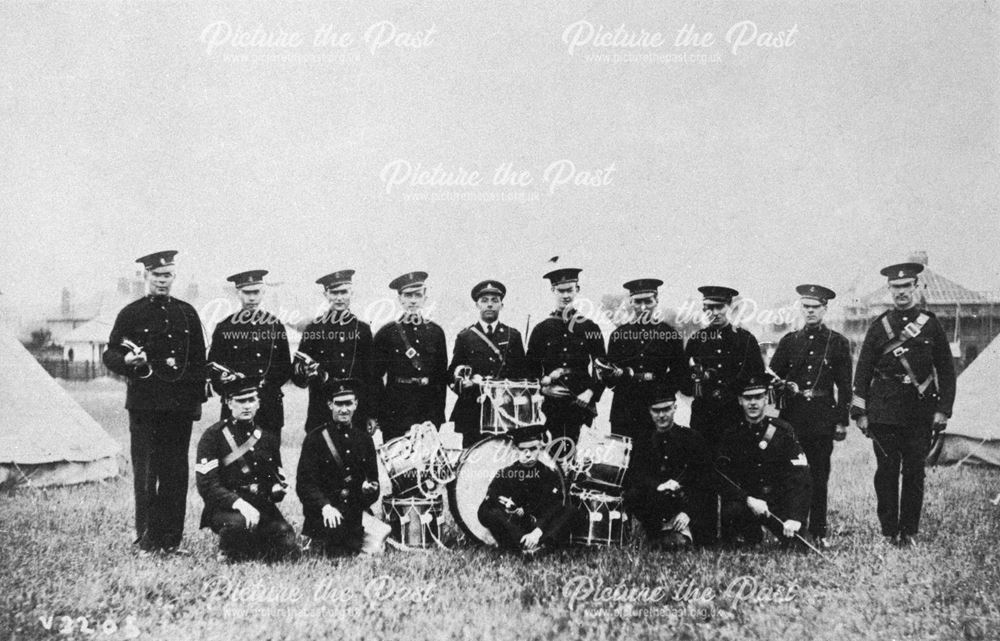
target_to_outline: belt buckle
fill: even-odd
[[[904,374],[902,378],[902,382],[905,384],[912,384],[912,380],[910,376],[908,374]]]
[[[801,392],[801,395],[808,400],[812,400],[814,396],[814,392],[812,389],[808,389]]]
[[[892,353],[895,357],[899,358],[905,354],[908,350],[908,349],[902,346],[895,348]]]
[[[406,350],[405,355],[407,358],[412,359],[417,355],[417,351],[411,346]]]
[[[642,372],[640,380],[646,382],[654,380],[654,374],[651,372]]]
[[[417,379],[416,378],[417,383],[422,386],[425,386],[429,384],[429,378],[427,377],[421,377]]]

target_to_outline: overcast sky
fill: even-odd
[[[990,2],[723,3],[650,2],[424,3],[5,3],[0,9],[6,35],[0,41],[0,218],[0,290],[8,310],[56,302],[65,285],[83,294],[112,286],[140,253],[178,248],[181,274],[205,286],[243,269],[266,267],[275,279],[310,292],[316,276],[347,267],[358,269],[358,289],[374,297],[400,272],[425,268],[440,304],[468,308],[467,290],[482,278],[502,278],[513,291],[507,307],[540,315],[548,308],[548,288],[540,277],[550,256],[582,268],[585,293],[618,292],[624,280],[649,275],[665,279],[664,302],[687,298],[699,284],[722,282],[763,301],[781,300],[798,282],[815,281],[841,288],[916,249],[928,250],[932,268],[974,289],[998,288],[998,7]],[[454,186],[412,184],[418,165],[452,179],[477,171]],[[508,164],[530,185],[494,185],[495,171]],[[703,47],[675,42],[685,25],[698,36]]]

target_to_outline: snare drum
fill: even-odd
[[[580,432],[575,456],[572,467],[575,476],[574,484],[581,487],[616,494],[620,494],[625,475],[631,458],[632,444],[631,438],[619,435],[602,433],[593,428],[583,427]]]
[[[442,447],[435,428],[431,422],[413,426],[406,435],[388,441],[378,449],[379,460],[384,467],[390,483],[391,493],[394,497],[400,498],[420,496],[425,497],[438,496],[444,492],[446,484],[454,480],[454,470],[446,452]]]
[[[432,498],[388,498],[383,501],[383,510],[387,521],[391,529],[391,536],[400,543],[408,547],[425,548],[440,544],[441,522],[443,511],[443,498],[439,496]]]
[[[545,419],[541,409],[543,398],[539,391],[539,384],[534,381],[523,380],[485,379],[481,386],[482,392],[479,400],[481,404],[480,422],[481,432],[485,434],[500,434],[530,425],[544,423]]]
[[[571,500],[580,507],[586,518],[580,520],[570,537],[571,543],[589,546],[618,547],[623,546],[630,538],[630,521],[628,515],[623,509],[623,499],[598,492],[573,487],[571,491]]]

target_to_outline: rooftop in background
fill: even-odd
[[[975,305],[987,305],[1000,303],[1000,292],[979,292],[969,289],[938,273],[928,267],[928,256],[926,251],[917,251],[910,254],[909,261],[922,263],[925,267],[918,280],[918,288],[923,299],[923,304],[930,306]],[[892,304],[887,289],[884,285],[845,303],[846,307],[857,313],[863,310],[872,310]]]

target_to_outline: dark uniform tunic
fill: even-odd
[[[217,363],[235,371],[263,381],[259,392],[260,406],[254,421],[262,428],[274,432],[279,436],[284,420],[282,386],[289,380],[292,370],[286,329],[278,319],[268,312],[238,312],[222,320],[214,329],[207,361]],[[214,388],[221,398],[221,409],[220,420],[228,418],[232,415],[220,387],[222,374],[210,369]]]
[[[631,369],[618,378],[606,377],[607,386],[614,390],[610,416],[612,433],[631,437],[637,446],[647,442],[654,428],[649,411],[651,397],[657,385],[666,384],[679,390],[688,384],[690,374],[684,354],[683,340],[680,333],[666,322],[633,322],[622,325],[612,332],[608,346],[608,360],[614,365],[624,370]]]
[[[625,505],[642,524],[649,538],[657,538],[662,527],[682,511],[690,517],[690,526],[696,545],[708,544],[714,541],[715,517],[714,489],[716,484],[710,452],[701,435],[685,426],[674,425],[665,431],[654,431],[645,447],[635,449],[625,481]],[[682,488],[674,492],[661,492],[656,489],[669,480],[676,480]]]
[[[866,333],[857,364],[851,413],[853,417],[867,415],[877,461],[877,469],[874,481],[878,505],[877,509],[883,535],[889,536],[917,534],[924,493],[924,462],[930,447],[933,418],[936,411],[951,415],[956,389],[956,378],[948,338],[933,313],[914,308],[907,310],[890,310],[877,317]],[[910,338],[896,350],[883,351],[896,338],[903,338],[903,329],[909,325],[914,332],[923,315],[925,320],[914,338]],[[932,380],[921,394],[916,387],[928,380]],[[909,369],[896,354],[903,355]],[[902,474],[902,489],[898,480]]]
[[[348,311],[340,314],[328,313],[320,316],[307,326],[303,334],[298,350],[308,355],[320,365],[320,375],[311,379],[306,376],[303,364],[296,360],[292,378],[295,385],[309,388],[309,400],[305,430],[309,432],[332,419],[322,389],[324,371],[330,379],[344,379],[353,378],[361,381],[362,389],[358,390],[358,407],[354,417],[361,425],[374,415],[374,398],[379,388],[373,373],[373,339],[370,326]]]
[[[693,376],[698,376],[702,379],[699,384],[690,378],[681,390],[694,397],[691,412],[691,427],[703,435],[712,451],[718,450],[722,431],[743,416],[737,400],[736,382],[738,378],[764,373],[764,365],[757,339],[748,331],[730,325],[721,328],[709,327],[695,332],[689,339],[685,348],[685,357],[694,362]]]
[[[806,523],[811,497],[811,477],[806,456],[797,442],[791,425],[781,419],[765,417],[760,423],[752,426],[744,420],[737,423],[724,432],[716,464],[720,473],[719,486],[722,497],[722,516],[724,537],[741,537],[748,543],[758,543],[762,537],[761,525],[768,527],[780,540],[784,540],[782,522],[790,520]],[[770,512],[778,519],[765,515],[756,517],[745,503],[748,496],[766,501]],[[769,439],[769,428],[772,424],[775,428]],[[722,478],[723,474],[739,487]]]
[[[303,534],[319,541],[329,553],[339,548],[348,551],[360,551],[363,540],[362,514],[377,499],[378,491],[363,493],[362,484],[366,481],[378,483],[378,474],[376,454],[372,439],[363,426],[342,427],[336,423],[330,422],[312,431],[305,437],[297,470],[296,491],[303,506],[304,520]],[[336,528],[328,528],[323,524],[322,509],[328,504],[339,510],[344,518]],[[328,435],[338,454],[338,461],[325,441],[324,432]]]
[[[818,537],[827,536],[827,500],[833,439],[836,424],[847,425],[851,394],[852,362],[849,343],[845,337],[821,324],[788,333],[781,339],[770,363],[772,371],[783,380],[796,383],[799,391],[793,395],[787,387],[783,392],[780,417],[793,425],[798,440],[808,460],[812,478],[812,497],[809,519],[809,532]]]
[[[413,425],[429,421],[437,426],[444,422],[446,387],[448,383],[448,370],[447,349],[443,329],[435,323],[424,319],[410,320],[405,316],[382,327],[377,333],[374,340],[373,370],[376,381],[384,381],[378,401],[377,416],[385,441],[401,436]]]
[[[604,385],[592,375],[591,365],[594,359],[606,356],[603,335],[598,325],[588,319],[556,311],[532,329],[526,356],[530,379],[551,375],[556,368],[568,369],[571,373],[566,379],[572,396],[568,398],[546,398],[541,408],[546,417],[546,427],[553,438],[568,437],[575,443],[578,439],[581,425],[592,425],[594,414],[574,404],[575,396],[587,389],[593,390],[592,405],[596,406],[604,390]]]
[[[147,550],[176,547],[182,539],[188,481],[188,454],[193,420],[200,419],[202,403],[206,400],[205,343],[199,316],[190,304],[168,296],[146,296],[129,304],[118,313],[103,360],[109,370],[127,379],[126,407],[129,412],[133,477],[136,509],[135,522],[139,546]],[[146,378],[140,378],[147,370],[126,365],[124,359],[129,350],[120,345],[127,338],[145,349],[153,373]]]
[[[543,530],[539,544],[561,544],[566,542],[572,529],[582,517],[580,511],[574,506],[564,504],[561,480],[557,472],[537,461],[529,464],[518,461],[496,473],[487,490],[487,494],[478,511],[478,519],[490,532],[502,549],[521,549],[521,538],[536,528]],[[523,510],[522,514],[517,514],[518,509]]]
[[[207,428],[198,443],[195,469],[197,488],[205,503],[200,525],[220,535],[220,548],[232,558],[266,557],[280,558],[296,549],[294,530],[285,520],[275,504],[284,497],[273,493],[274,486],[284,480],[280,471],[280,454],[277,435],[261,428],[253,421],[235,421],[231,417],[220,421]],[[242,499],[260,511],[260,520],[255,528],[249,529],[243,515],[232,506],[238,499]],[[240,448],[249,441],[254,441],[247,452],[227,465],[223,460],[234,451],[233,444]]]
[[[518,380],[524,379],[528,375],[522,338],[518,330],[498,322],[491,337],[481,322],[461,331],[456,338],[449,375],[451,381],[455,381],[455,370],[462,365],[471,367],[473,376],[477,374],[484,378]],[[482,412],[489,410],[489,401],[477,402],[482,391],[478,385],[463,389],[460,382],[452,382],[452,388],[458,396],[451,415],[456,432],[463,434],[463,447],[469,447],[480,439]],[[475,328],[491,342],[492,346],[476,333]]]

